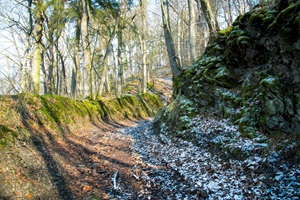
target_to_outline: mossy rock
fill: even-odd
[[[251,40],[250,37],[246,36],[240,36],[239,38],[238,36],[237,43],[237,44],[239,47],[247,45],[247,46],[251,46],[250,45]]]
[[[300,1],[279,1],[287,4],[280,9],[276,8],[278,4],[267,6],[257,6],[251,11],[238,17],[230,28],[221,31],[217,34],[216,38],[210,41],[204,55],[192,66],[184,71],[176,88],[195,104],[200,113],[213,113],[219,116],[229,118],[238,126],[245,137],[251,138],[255,137],[256,131],[260,130],[266,134],[289,134],[296,137],[300,129],[300,97],[296,96],[300,93],[299,83],[299,63],[300,39],[299,35],[300,21]],[[169,108],[168,112],[173,114],[164,117],[175,117],[175,119],[169,119],[171,127],[176,129],[176,124],[181,129],[189,125],[188,118],[184,117],[185,108],[181,108],[178,102]]]
[[[228,26],[226,29],[219,31],[219,33],[221,36],[225,36],[230,34],[232,30],[233,27],[232,26]]]

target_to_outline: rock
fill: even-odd
[[[198,192],[197,190],[197,195],[198,199],[205,199],[209,198],[209,196],[207,192],[205,191],[207,190],[199,190]]]
[[[183,130],[187,128],[190,120],[181,120],[185,116],[194,117],[186,114],[189,107],[193,109],[193,113],[204,113],[233,119],[247,135],[255,135],[256,130],[260,129],[269,134],[292,134],[299,133],[300,127],[300,107],[298,95],[300,91],[300,67],[300,39],[299,35],[300,21],[300,3],[296,1],[281,1],[273,6],[265,6],[256,8],[237,19],[232,27],[220,32],[208,45],[204,55],[192,66],[184,71],[183,75],[178,79],[176,84],[182,87],[182,92],[165,112],[170,114],[165,116],[164,123],[173,130]],[[183,100],[192,102],[183,107],[180,105]],[[246,133],[249,129],[251,133]]]

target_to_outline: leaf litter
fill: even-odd
[[[182,135],[193,135],[195,139],[191,142],[178,138],[169,137],[166,130],[160,133],[156,133],[152,122],[147,120],[141,122],[117,124],[101,129],[92,129],[66,135],[64,139],[56,140],[46,135],[41,136],[35,143],[40,152],[32,152],[32,156],[21,155],[22,166],[29,165],[40,171],[33,173],[34,177],[29,176],[25,167],[22,177],[14,172],[17,167],[9,169],[4,167],[8,162],[3,159],[0,163],[2,167],[0,176],[9,177],[13,179],[18,179],[17,184],[8,181],[4,182],[2,189],[6,189],[7,196],[12,198],[14,192],[19,191],[16,198],[33,199],[95,199],[118,199],[122,200],[137,199],[246,199],[300,199],[300,171],[298,163],[285,162],[280,152],[271,149],[265,137],[259,134],[255,139],[244,138],[228,120],[219,120],[197,116],[191,120],[191,128],[182,132]],[[25,153],[30,149],[23,147]],[[285,148],[292,148],[295,143]]]
[[[266,137],[262,135],[258,135],[255,139],[251,139],[244,137],[238,132],[237,127],[232,125],[228,120],[218,120],[211,118],[205,118],[198,116],[191,121],[192,125],[190,130],[183,134],[194,134],[196,138],[192,143],[181,139],[169,138],[166,133],[155,134],[154,130],[150,122],[143,122],[136,127],[125,129],[122,134],[129,135],[134,139],[133,152],[142,159],[145,173],[141,175],[144,185],[150,186],[140,191],[141,199],[250,199],[299,199],[300,195],[300,170],[298,162],[293,164],[284,161],[282,157],[274,149],[270,150],[269,145],[266,141]]]

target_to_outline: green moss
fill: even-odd
[[[232,40],[230,39],[241,37],[239,36],[245,35],[245,31],[238,29],[239,30],[235,30],[231,32],[227,38],[227,40]]]
[[[250,139],[255,139],[253,138],[257,137],[257,135],[254,127],[250,126],[245,126],[245,125],[243,126],[239,126],[239,131],[241,132],[242,136]]]
[[[295,18],[293,22],[293,24],[298,26],[299,28],[300,26],[300,12]]]
[[[263,79],[259,84],[260,88],[264,93],[268,93],[271,92],[276,95],[278,96],[282,96],[282,91],[278,78],[270,76],[268,77]]]
[[[263,22],[261,22],[265,25],[268,25],[274,22],[275,20],[275,16],[273,15],[267,15],[267,16],[263,18]]]
[[[300,10],[300,2],[296,2],[298,3],[293,3],[289,5],[290,6],[286,8],[279,13],[274,21],[268,26],[268,30],[270,30],[277,29],[281,27],[280,24],[282,24],[284,21],[285,20],[294,18],[295,13],[298,13]]]
[[[7,146],[10,142],[14,141],[18,136],[18,133],[13,130],[2,124],[0,124],[0,146],[3,147]]]
[[[240,36],[239,38],[238,36],[237,43],[238,47],[239,46],[247,44],[249,44],[250,40],[250,38],[246,36]]]
[[[232,30],[232,26],[228,26],[226,29],[219,31],[219,34],[225,36],[223,35],[228,35]]]
[[[0,143],[3,144],[9,143],[9,138],[14,138],[17,134],[14,132],[12,127],[18,126],[18,132],[27,132],[35,135],[35,130],[42,130],[55,131],[59,133],[63,136],[70,126],[76,125],[78,123],[92,124],[95,125],[114,120],[115,121],[122,120],[126,118],[134,119],[141,118],[145,118],[153,116],[162,105],[160,99],[155,95],[145,94],[137,96],[125,96],[119,99],[113,99],[105,101],[92,101],[87,99],[80,101],[76,101],[68,98],[52,95],[45,95],[41,96],[29,94],[20,94],[20,97],[16,97],[15,104],[9,103],[2,103],[1,106],[0,115],[2,110],[6,113],[12,113],[11,117],[7,114],[3,125],[0,125]],[[14,106],[6,108],[7,112],[2,105],[12,105]],[[28,133],[27,135],[23,137],[29,137]],[[19,115],[19,119],[15,117]]]
[[[256,12],[252,13],[251,17],[249,19],[252,24],[262,24],[263,22],[263,20],[265,16],[262,14],[260,13],[262,12]]]

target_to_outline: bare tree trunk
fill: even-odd
[[[127,8],[127,4],[126,0],[121,0],[120,9],[119,7],[120,11],[119,16],[120,14],[120,20],[119,20],[117,33],[118,45],[117,58],[118,62],[117,67],[118,65],[118,71],[116,79],[117,84],[116,91],[116,96],[119,98],[122,94],[123,91],[122,91],[125,80],[124,77],[124,72],[123,53],[124,48],[123,33],[123,29],[125,25],[124,23],[125,13],[125,12]]]
[[[233,21],[233,16],[232,15],[233,9],[232,8],[231,1],[229,0],[227,2],[228,14],[229,22],[228,26],[231,26]]]
[[[113,32],[110,37],[108,42],[107,43],[105,53],[103,60],[103,67],[101,75],[100,85],[99,86],[99,90],[98,92],[100,96],[102,96],[105,82],[107,76],[108,60],[109,55],[111,52],[112,48],[111,43],[112,45],[112,41],[116,34],[118,27],[120,16],[118,16],[115,22],[115,24]]]
[[[183,62],[182,57],[182,47],[181,49],[182,43],[182,38],[183,34],[182,27],[182,18],[183,12],[181,11],[179,15],[178,13],[177,24],[177,51],[178,57],[180,64],[181,67]]]
[[[140,6],[142,18],[142,28],[141,41],[142,59],[142,93],[146,93],[147,89],[147,73],[146,48],[146,44],[145,40],[146,34],[146,15],[145,13],[147,0],[142,1],[140,0]]]
[[[119,28],[118,27],[117,39],[118,37],[118,42],[117,59],[118,63],[117,64],[118,67],[116,79],[117,84],[116,93],[117,98],[118,98],[122,95],[123,81],[123,60],[122,56],[123,46],[123,34],[121,29]]]
[[[242,4],[244,3],[241,2],[241,0],[237,0],[238,4],[238,9],[239,15],[243,14],[245,12],[243,11],[244,9],[242,8],[246,6]],[[252,1],[253,0],[251,0],[251,1]]]
[[[214,14],[210,4],[208,0],[200,0],[201,6],[207,22],[210,32],[211,36],[216,32],[219,30],[218,24],[216,22],[216,16]]]
[[[194,0],[188,0],[189,16],[189,33],[190,53],[191,61],[194,63],[196,59],[196,36],[195,32],[196,20],[195,9],[194,4]]]
[[[231,23],[229,15],[229,13],[232,11],[228,10],[228,4],[224,2],[226,1],[222,0],[221,1],[222,7],[224,15],[225,20],[227,24],[228,27],[229,25],[230,27]]]
[[[83,73],[84,79],[83,85],[84,83],[83,91],[84,89],[83,93],[84,97],[88,96],[93,97],[93,89],[92,84],[93,86],[92,75],[91,55],[90,48],[90,46],[88,30],[89,18],[89,6],[87,0],[82,0],[82,6],[83,10],[81,22],[81,26],[82,40],[83,45],[84,65],[84,75]]]
[[[44,19],[43,15],[44,9],[44,4],[43,0],[36,0],[38,1],[34,2],[35,6],[35,24],[33,30],[34,44],[34,48],[32,64],[32,72],[31,77],[32,75],[33,88],[33,92],[37,94],[41,93],[40,92],[40,81],[41,61],[41,48],[42,44],[43,28],[43,23]]]
[[[76,96],[76,90],[78,86],[77,84],[78,82],[79,64],[80,66],[79,57],[79,52],[80,38],[80,34],[81,30],[80,27],[81,22],[80,19],[78,19],[76,27],[75,43],[74,50],[74,58],[73,56],[74,64],[72,70],[71,87],[71,95],[74,99]]]
[[[50,60],[48,71],[48,75],[46,81],[47,79],[46,86],[46,90],[44,92],[49,94],[53,94],[54,90],[54,79],[53,74],[54,64],[55,66],[54,61],[54,50],[53,37],[51,37],[49,43],[50,41],[50,45],[49,62]]]
[[[21,92],[26,92],[28,91],[27,78],[27,71],[29,63],[29,50],[30,48],[29,43],[29,39],[27,36],[26,40],[25,49],[25,53],[24,58],[22,64],[22,70],[21,87]]]
[[[174,44],[172,36],[169,22],[168,5],[168,0],[161,0],[161,4],[162,16],[163,26],[165,39],[168,55],[172,73],[174,79],[178,77],[182,72],[179,59],[176,54],[174,47]]]
[[[28,26],[29,26],[27,31],[26,32],[25,50],[25,53],[24,58],[22,64],[22,70],[21,87],[21,92],[26,92],[28,91],[27,78],[27,70],[30,64],[29,62],[30,58],[30,35],[31,35],[33,30],[32,13],[32,0],[28,0],[28,4],[27,8],[29,20]]]
[[[61,94],[66,95],[68,94],[67,85],[66,70],[65,65],[65,61],[62,53],[59,49],[57,44],[55,44],[55,46],[57,53],[58,56],[61,64],[62,73],[60,74],[62,74],[61,83],[61,88],[63,93]]]

